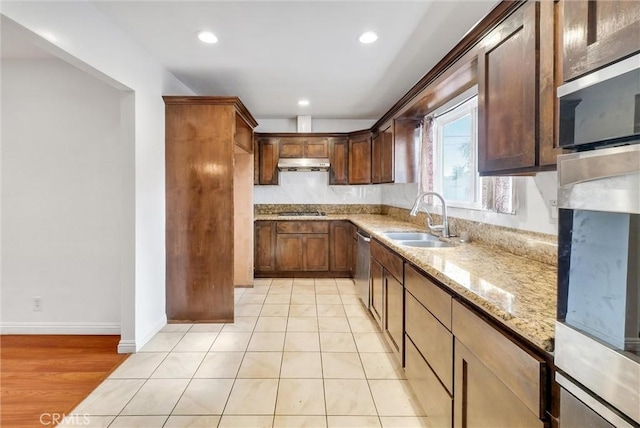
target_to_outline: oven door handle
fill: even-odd
[[[576,184],[584,182],[610,178],[623,175],[640,173],[640,145],[637,144],[632,146],[614,147],[616,148],[598,150],[587,153],[578,153],[558,156],[558,184],[562,187],[570,187]]]

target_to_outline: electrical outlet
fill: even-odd
[[[42,301],[42,297],[33,297],[32,301],[33,303],[33,311],[38,312],[44,311],[43,310]]]
[[[550,218],[553,220],[557,220],[558,218],[558,211],[557,200],[549,200]]]

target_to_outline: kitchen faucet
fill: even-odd
[[[419,194],[410,213],[411,216],[416,216],[419,211],[421,210],[427,214],[427,225],[431,232],[440,231],[443,238],[448,238],[450,237],[448,224],[447,209],[445,201],[442,195],[433,191],[427,191]],[[427,209],[426,203],[423,200],[424,196],[433,195],[440,199],[442,206],[442,224],[438,225],[433,225],[433,219]]]

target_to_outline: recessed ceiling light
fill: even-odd
[[[372,43],[376,41],[378,37],[376,33],[374,32],[368,31],[361,34],[358,40],[362,43],[364,44],[368,44]]]
[[[302,99],[298,101],[298,105],[301,106],[308,106],[310,104],[309,101],[310,100]]]
[[[214,34],[208,31],[201,31],[199,32],[198,33],[198,37],[200,41],[210,44],[217,43],[218,39]]]

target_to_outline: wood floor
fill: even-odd
[[[60,336],[56,335],[38,336],[9,335],[0,337],[1,390],[0,415],[0,426],[16,428],[21,427],[56,426],[52,421],[52,415],[68,413],[99,384],[114,369],[126,359],[127,355],[117,353],[118,336]]]

